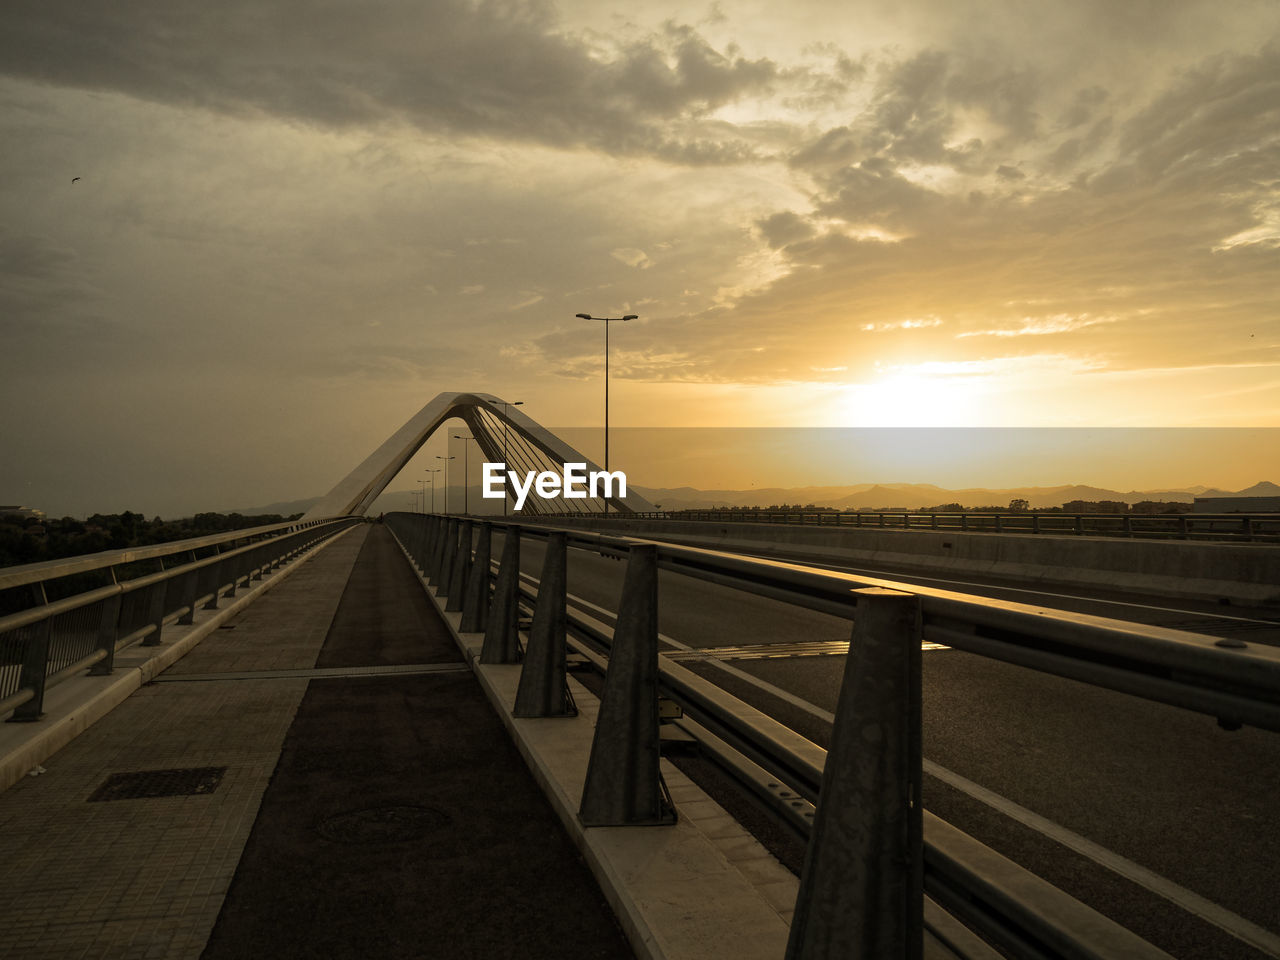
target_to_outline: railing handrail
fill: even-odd
[[[313,521],[288,521],[181,540],[99,552],[58,559],[0,568],[0,590],[57,579],[62,577],[94,571],[123,564],[186,552],[237,540],[292,532],[337,518]]]
[[[926,637],[956,648],[1215,716],[1225,726],[1249,725],[1280,732],[1280,648],[1172,629],[988,598],[885,579],[826,570],[794,563],[612,534],[593,533],[576,528],[498,518],[490,522],[497,528],[516,525],[536,537],[555,531],[566,534],[569,545],[624,552],[634,543],[655,543],[660,567],[710,581],[743,586],[757,593],[838,616],[852,616],[856,603],[852,590],[867,587],[887,587],[921,596]]]
[[[949,518],[976,518],[1029,519],[1033,517],[1071,519],[1124,519],[1149,521],[1174,520],[1241,521],[1247,519],[1280,522],[1280,512],[1227,513],[1213,514],[1190,512],[1156,513],[1068,513],[1050,510],[1002,511],[973,510],[958,512],[951,511],[907,510],[775,510],[748,508],[687,508],[689,509],[640,512],[624,515],[610,515],[610,519],[681,519],[690,515],[705,515],[714,514],[720,517],[785,516],[863,517],[890,516],[911,516]],[[542,515],[550,517],[570,517],[591,518],[596,515],[563,513]]]
[[[1280,543],[1280,512],[1211,514],[1197,513],[1068,513],[1034,510],[945,512],[921,510],[780,510],[719,508],[683,509],[610,516],[611,521],[645,520],[758,524],[789,524],[807,526],[945,533],[958,531],[979,534],[1026,534],[1056,536],[1151,539],[1208,540],[1238,543]],[[564,519],[588,520],[601,518],[598,514],[560,513],[535,516],[522,514],[519,518],[528,521]]]
[[[1115,956],[1169,957],[1166,953],[981,844],[928,814],[923,842],[925,891],[959,919],[996,944],[1038,944],[1036,956],[1098,960]],[[721,738],[735,764],[758,765],[776,789],[779,782],[813,803],[819,802],[829,752],[680,664],[658,657],[658,689],[686,707],[686,715],[700,725],[709,721],[712,739]],[[510,520],[482,521],[497,529],[513,528],[538,538],[562,533],[568,546],[588,547],[605,554],[622,553],[640,545],[657,554],[658,565],[699,576],[688,563],[698,558],[708,570],[724,558],[718,552]],[[433,540],[425,522],[402,541],[406,554],[422,563],[424,572],[440,583],[451,581],[446,591],[451,600],[461,587],[461,578],[444,576],[445,558],[455,550],[470,555],[470,546],[459,545],[458,535],[469,528],[437,530]],[[570,635],[589,642],[573,645],[595,663],[602,659],[594,648],[610,652],[617,636],[608,625],[574,609],[565,622]],[[814,600],[848,614],[858,601],[848,584],[864,582],[855,577],[817,570],[807,587],[824,582],[841,593],[841,605],[796,583],[798,602],[810,605]],[[742,562],[736,587],[752,589],[747,578],[767,570],[774,579],[765,595],[781,598],[776,576],[789,577],[796,565],[737,557]],[[804,837],[812,828],[802,813],[792,813],[781,818]],[[944,591],[931,591],[933,601],[947,602],[953,598]],[[509,559],[504,555],[498,580],[500,593]],[[995,601],[995,608],[1004,610],[1026,606]],[[540,609],[545,580],[538,585],[535,607]],[[563,577],[549,588],[564,595]],[[744,781],[759,777],[739,766]],[[1164,640],[1179,632],[1156,629]],[[485,579],[492,575],[488,563],[480,568]],[[755,783],[757,795],[768,794],[762,783]],[[492,529],[481,530],[481,542],[487,542]],[[1087,618],[1105,629],[1104,618]],[[903,585],[919,596],[923,592],[914,585]],[[681,558],[687,562],[682,570],[675,562]],[[386,518],[396,525],[397,514]]]
[[[159,644],[164,625],[177,616],[181,625],[194,622],[197,605],[205,601],[204,610],[217,609],[219,597],[232,597],[242,581],[245,586],[316,542],[363,518],[338,517],[305,523],[283,523],[132,550],[110,551],[78,558],[27,565],[6,585],[37,584],[58,577],[150,557],[189,554],[183,563],[121,581],[113,575],[113,582],[60,599],[35,603],[28,608],[0,618],[0,637],[16,641],[9,651],[20,654],[10,665],[19,669],[5,677],[0,692],[0,715],[14,710],[13,720],[39,720],[46,688],[90,666],[102,676],[112,671],[116,650],[142,639],[145,645]],[[221,544],[241,540],[248,543],[204,557],[193,556],[197,545]],[[123,614],[130,594],[142,599],[135,599],[127,617]]]

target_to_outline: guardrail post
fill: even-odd
[[[117,593],[104,601],[97,638],[97,648],[104,650],[105,656],[92,666],[88,672],[90,676],[112,675],[114,668],[114,658],[118,636],[118,624],[123,598],[122,593]],[[112,573],[115,580],[114,569]]]
[[[462,611],[465,587],[471,566],[472,536],[472,521],[464,518],[459,525],[459,531],[455,547],[453,564],[450,573],[449,590],[445,610],[449,612]]]
[[[786,954],[788,960],[808,960],[862,957],[890,960],[918,960],[922,955],[923,865],[921,785],[920,668],[921,626],[919,598],[883,587],[854,590],[857,600],[854,628]]]
[[[474,560],[471,564],[466,586],[459,632],[465,633],[484,632],[487,618],[490,575],[491,545],[491,524],[487,522],[478,522],[479,529]]]
[[[182,575],[183,591],[183,604],[187,609],[177,622],[180,625],[188,625],[194,622],[195,607],[196,599],[199,595],[200,576],[198,570],[192,570]],[[196,562],[195,550],[189,553],[189,563]]]
[[[219,590],[221,586],[221,574],[225,564],[224,560],[220,559],[215,563],[206,568],[205,585],[210,593],[210,599],[203,605],[202,610],[218,610]],[[215,550],[221,555],[221,548],[215,544]]]
[[[30,641],[24,645],[18,680],[18,690],[30,689],[34,692],[32,698],[15,708],[6,722],[37,722],[43,715],[43,699],[46,683],[48,658],[51,640],[52,616],[34,625]],[[48,601],[43,582],[32,586],[35,598],[40,605],[47,605]]]
[[[425,531],[421,561],[421,568],[424,578],[430,579],[433,565],[436,555],[436,546],[438,539],[438,518],[432,515],[425,518]]]
[[[548,539],[527,649],[512,713],[517,717],[557,717],[576,716],[578,712],[567,684],[565,639],[566,631],[567,541],[565,533],[552,533]]]
[[[517,663],[520,659],[520,650],[518,640],[518,597],[520,554],[520,528],[508,525],[504,532],[504,546],[494,593],[488,613],[484,639],[479,659],[481,663],[492,664]]]
[[[151,585],[149,597],[149,611],[148,622],[154,624],[155,629],[142,641],[141,646],[158,646],[162,641],[163,624],[165,612],[165,603],[170,581],[162,580]],[[161,565],[163,570],[163,559],[161,559]]]
[[[452,573],[456,558],[458,535],[458,521],[450,518],[446,523],[441,545],[440,575],[435,585],[439,596],[447,598],[449,594],[452,581]]]
[[[656,545],[634,544],[630,551],[601,701],[579,811],[579,821],[586,827],[673,824],[677,818],[661,777],[658,693],[657,566]]]
[[[222,595],[225,598],[231,599],[235,598],[240,577],[244,571],[245,562],[243,556],[237,555],[232,558],[231,563],[231,572],[229,584]]]
[[[447,539],[448,521],[442,517],[436,517],[435,522],[435,531],[428,569],[426,572],[428,581],[434,585],[440,586],[445,553],[445,547]]]

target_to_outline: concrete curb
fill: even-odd
[[[187,627],[179,638],[156,647],[146,647],[136,644],[117,652],[114,673],[104,677],[78,676],[55,686],[46,693],[44,718],[30,723],[0,724],[0,792],[6,790],[106,715],[138,689],[187,653],[221,625],[288,577],[306,561],[353,529],[352,525],[290,560],[275,573],[229,605],[214,611],[196,611],[196,623]],[[166,623],[167,634],[183,629]]]

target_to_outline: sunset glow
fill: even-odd
[[[440,390],[475,389],[517,399],[542,423],[597,427],[602,421],[603,336],[574,314],[640,315],[611,333],[612,418],[615,426],[1280,427],[1280,96],[1280,6],[1262,2],[1059,5],[726,0],[710,5],[382,0],[361,6],[358,29],[341,7],[231,2],[214,22],[168,7],[19,3],[0,38],[0,310],[3,458],[0,500],[38,501],[56,510],[227,508],[318,495]],[[1180,480],[1223,485],[1210,463],[1187,461]]]

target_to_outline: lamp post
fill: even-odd
[[[605,336],[605,440],[604,463],[605,472],[609,473],[609,324],[613,322],[624,322],[638,318],[638,315],[627,315],[617,318],[594,317],[585,313],[578,313],[576,317],[588,320],[598,320],[604,322]],[[604,513],[609,513],[609,499],[604,497]]]
[[[432,494],[431,498],[432,508],[431,513],[435,514],[434,482],[434,476],[431,476],[428,481],[431,485],[431,492]],[[428,468],[424,471],[430,474],[441,472],[440,468]]]
[[[504,461],[504,470],[510,471],[509,463],[505,463],[508,459],[508,426],[507,417],[509,417],[509,407],[523,405],[523,401],[509,402],[503,401],[504,411],[504,443],[503,447]],[[508,480],[504,480],[504,517],[508,516]]]
[[[460,439],[464,440],[464,516],[469,516],[469,496],[468,473],[469,448],[465,442],[475,438],[467,435],[451,435],[455,439]]]
[[[449,482],[448,461],[456,458],[453,456],[443,456],[437,455],[435,459],[440,459],[446,461],[444,469],[446,476],[445,478],[446,482],[444,512],[447,516],[449,512]]]
[[[421,480],[418,482],[422,485],[420,489],[420,496],[421,498],[419,502],[420,512],[425,514],[425,505],[426,497],[425,486],[427,482],[426,480]]]

